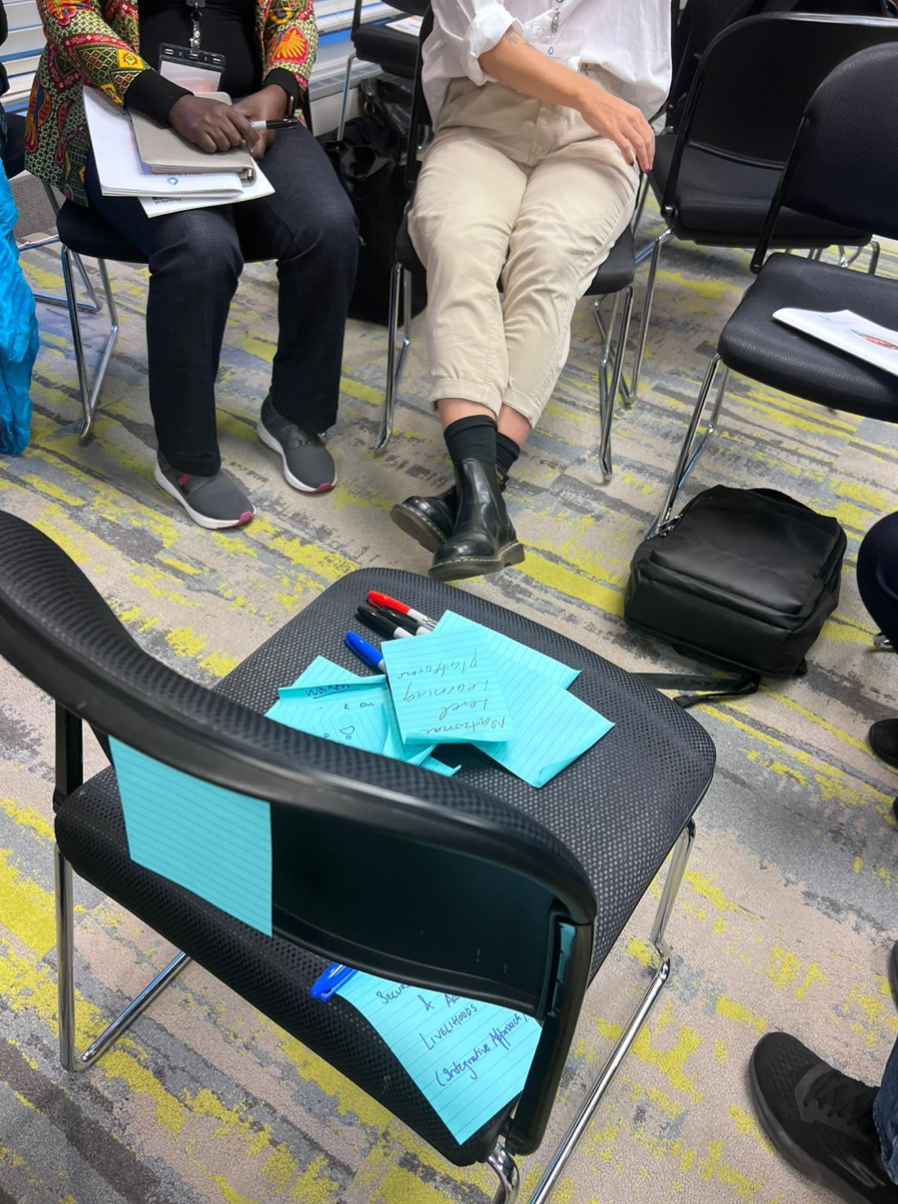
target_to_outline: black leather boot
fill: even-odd
[[[458,501],[457,491],[454,484],[449,490],[435,497],[413,496],[393,506],[390,515],[394,523],[405,533],[410,536],[428,551],[435,552],[451,537],[456,518]]]
[[[892,768],[898,769],[898,718],[876,721],[869,729],[868,738],[872,749],[877,756]]]
[[[436,551],[429,575],[436,580],[450,581],[492,573],[510,565],[522,562],[525,555],[507,513],[497,472],[475,459],[463,459],[456,467],[456,488],[459,500],[456,519],[451,535]]]

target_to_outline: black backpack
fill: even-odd
[[[740,490],[718,485],[697,495],[663,530],[642,542],[633,556],[624,607],[624,620],[633,629],[661,640],[682,654],[720,668],[738,672],[732,689],[717,689],[719,693],[752,692],[761,676],[784,677],[805,672],[805,656],[838,602],[846,537],[837,520],[821,515],[783,493],[764,489]],[[711,688],[728,684],[714,678]]]

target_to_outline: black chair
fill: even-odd
[[[412,34],[390,27],[393,20],[361,23],[363,0],[355,0],[350,37],[353,48],[347,60],[337,137],[342,140],[344,129],[353,67],[356,60],[375,64],[383,71],[412,82],[415,77],[418,46],[418,38]],[[429,6],[429,0],[391,0],[392,6],[408,16],[424,16]]]
[[[629,403],[629,393],[623,390],[623,363],[631,322],[636,261],[632,227],[628,226],[618,239],[585,294],[594,298],[594,313],[601,339],[598,370],[600,437],[600,462],[605,484],[612,478],[611,438],[613,410],[618,392],[623,392],[625,402]],[[388,355],[384,410],[374,452],[383,453],[392,438],[395,407],[400,380],[411,339],[411,299],[420,288],[422,296],[426,294],[426,272],[413,246],[408,229],[408,206],[397,237],[388,308]],[[413,193],[419,167],[418,150],[425,142],[431,122],[421,86],[420,49],[432,29],[432,14],[428,12],[422,25],[407,154],[406,177],[409,195]],[[613,297],[612,309],[607,321],[601,312],[601,304],[606,297]],[[400,312],[403,316],[403,334],[399,334]]]
[[[656,690],[557,633],[479,598],[408,573],[379,568],[351,574],[332,586],[210,691],[182,677],[143,651],[64,551],[18,517],[0,511],[0,654],[57,701],[56,850],[60,1045],[63,1064],[71,1071],[88,1068],[192,958],[366,1091],[457,1166],[488,1161],[499,1178],[495,1204],[513,1204],[519,1187],[514,1157],[537,1149],[545,1133],[585,992],[670,851],[674,850],[650,940],[659,960],[637,1010],[532,1199],[544,1204],[578,1138],[669,975],[671,962],[665,934],[694,835],[693,813],[713,778],[714,744],[699,724]],[[359,600],[372,587],[409,598],[435,618],[448,606],[583,670],[571,690],[617,723],[601,742],[541,790],[530,788],[472,748],[455,745],[449,755],[462,769],[452,778],[296,732],[263,717],[279,691],[321,652],[358,671],[342,640]],[[394,980],[499,1004],[537,1018],[543,1031],[522,1094],[459,1145],[376,1031],[339,995],[328,1006],[310,998],[310,988],[332,959]],[[175,771],[188,792],[212,785],[252,812],[271,848],[271,886],[254,927],[131,859],[115,771],[109,767],[82,785],[82,722],[108,746],[113,740]],[[84,1053],[74,1045],[72,869],[183,950]],[[223,879],[231,880],[235,852],[221,824],[214,824]],[[183,815],[196,843],[209,833],[186,804]]]
[[[715,38],[700,61],[677,132],[657,137],[655,161],[649,180],[667,227],[652,243],[645,298],[631,385],[634,396],[638,388],[658,267],[663,247],[672,237],[704,246],[755,248],[781,172],[789,156],[806,102],[829,72],[843,60],[865,47],[898,40],[898,23],[894,19],[769,13],[734,23]],[[777,227],[775,244],[778,249],[811,249],[818,257],[827,246],[862,247],[870,243],[873,232],[785,210]],[[870,269],[875,272],[880,249],[873,241]]]
[[[28,245],[22,249],[32,249],[60,241],[65,300],[36,294],[38,300],[65,305],[69,312],[83,418],[79,441],[83,445],[90,441],[92,425],[119,331],[118,313],[106,262],[145,265],[148,259],[140,250],[92,209],[67,200],[57,210],[57,235]],[[109,311],[109,327],[92,382],[87,365],[80,314],[85,311],[94,314],[101,312],[104,298]],[[83,263],[83,258],[96,260],[103,295],[98,294]],[[302,100],[302,111],[307,127],[312,130],[309,96],[306,90]],[[88,301],[80,300],[76,278],[76,270],[88,293]],[[260,258],[250,256],[246,262],[263,262]],[[52,190],[46,188],[55,208]]]
[[[883,45],[860,52],[837,67],[817,89],[806,108],[794,150],[781,177],[751,264],[758,276],[725,327],[707,371],[656,526],[659,531],[669,522],[678,492],[710,437],[718,430],[725,380],[717,393],[709,422],[701,438],[698,433],[704,408],[721,365],[775,388],[833,409],[890,422],[898,422],[898,378],[814,340],[773,319],[779,308],[792,307],[828,312],[848,309],[889,328],[898,329],[898,282],[780,253],[765,259],[782,220],[792,218],[876,230],[886,237],[898,238],[898,156],[884,152],[898,127],[898,45]]]

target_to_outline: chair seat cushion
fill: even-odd
[[[597,746],[539,791],[516,779],[473,748],[458,745],[442,751],[443,760],[461,765],[460,776],[537,817],[572,850],[593,883],[599,907],[592,973],[596,973],[707,788],[714,768],[714,745],[699,724],[654,689],[559,634],[469,594],[409,573],[377,568],[351,574],[335,584],[242,663],[217,687],[224,695],[262,713],[276,702],[278,687],[291,682],[320,653],[363,675],[365,670],[343,646],[343,634],[354,625],[356,607],[370,588],[403,598],[436,618],[448,607],[502,631],[583,671],[571,689],[617,724]],[[107,768],[58,805],[56,839],[77,872],[128,909],[370,1094],[455,1164],[464,1165],[485,1158],[510,1108],[459,1146],[378,1035],[353,1008],[338,998],[328,1005],[311,1000],[309,990],[326,963],[285,939],[265,937],[178,886],[130,862],[115,775]]]
[[[353,45],[357,57],[363,61],[375,63],[384,70],[405,80],[414,80],[418,49],[418,38],[414,35],[390,28],[384,22],[360,25],[353,36]]]
[[[731,160],[690,146],[683,154],[677,188],[672,226],[677,237],[700,244],[753,248],[758,241],[781,174],[781,169],[760,167]],[[870,235],[785,208],[780,212],[773,245],[779,247],[807,247],[864,244]],[[650,178],[653,190],[660,203],[666,190],[676,144],[676,134],[657,137],[654,164]]]
[[[57,218],[57,228],[62,244],[79,255],[118,262],[136,264],[147,264],[147,258],[139,249],[112,226],[94,209],[67,200],[61,208]]]
[[[628,226],[612,248],[607,259],[601,266],[586,292],[587,296],[611,295],[620,291],[632,283],[635,273],[635,249],[632,229]],[[399,263],[423,283],[426,273],[411,240],[406,214],[401,223],[396,242],[396,255]]]
[[[772,387],[838,410],[898,423],[898,378],[834,349],[773,319],[774,311],[789,307],[833,312],[847,309],[889,328],[898,329],[898,282],[786,254],[771,255],[721,334],[718,351],[728,366]]]

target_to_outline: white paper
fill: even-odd
[[[898,331],[883,327],[848,310],[831,312],[813,311],[794,308],[784,308],[775,312],[773,317],[777,320],[891,374],[898,376]]]
[[[412,35],[417,38],[419,36],[423,20],[421,16],[406,16],[408,17],[386,23],[389,28]]]
[[[175,175],[151,174],[140,160],[131,121],[124,109],[109,102],[94,89],[84,88],[84,104],[103,195],[149,197],[177,195],[179,199],[202,197],[202,204],[213,198],[225,203],[242,198],[243,188],[238,172],[227,172]]]
[[[260,198],[273,194],[275,190],[257,163],[255,178],[253,182],[242,187],[239,195],[229,194],[225,197],[211,199],[206,195],[195,197],[182,194],[163,197],[140,197],[140,202],[147,215],[152,218],[165,214],[221,205],[239,203]]]

